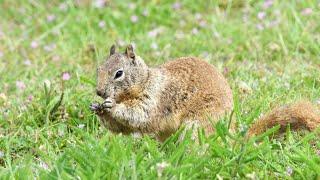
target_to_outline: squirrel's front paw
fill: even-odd
[[[102,107],[106,109],[109,109],[113,107],[113,101],[109,98],[107,99],[102,103]]]

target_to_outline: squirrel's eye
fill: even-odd
[[[121,77],[123,74],[123,70],[118,70],[116,73],[114,78],[116,79]]]

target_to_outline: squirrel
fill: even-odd
[[[133,47],[130,43],[123,54],[116,52],[116,46],[112,45],[109,56],[104,63],[97,68],[97,87],[96,91],[97,95],[104,99],[103,103],[93,103],[90,107],[99,117],[103,124],[113,133],[150,135],[161,141],[165,140],[182,126],[190,128],[193,127],[200,127],[204,129],[206,135],[212,134],[215,130],[212,124],[218,121],[220,117],[232,111],[233,107],[233,98],[231,88],[222,74],[212,65],[203,60],[193,57],[182,57],[168,62],[157,67],[148,67],[142,58],[136,55]],[[317,128],[320,124],[320,116],[318,111],[309,101],[301,101],[290,105],[277,108],[272,111],[255,122],[248,131],[249,136],[259,135],[268,129],[280,124],[280,131],[282,131],[289,125],[295,129],[299,129],[304,128],[311,131]]]

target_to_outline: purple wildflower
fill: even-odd
[[[136,4],[134,3],[129,3],[128,6],[128,8],[132,10],[136,8]]]
[[[30,102],[34,99],[33,95],[29,95],[27,99],[28,102]]]
[[[302,15],[306,16],[311,15],[313,11],[312,8],[306,8],[302,10],[301,13]]]
[[[50,22],[54,21],[56,18],[56,16],[52,14],[51,14],[47,16],[47,21]]]
[[[66,3],[62,3],[59,5],[59,9],[62,11],[66,11],[68,8],[67,4]]]
[[[16,81],[16,87],[20,90],[24,90],[26,87],[25,83],[21,81]]]
[[[261,31],[264,30],[264,26],[263,25],[259,23],[259,24],[256,25],[256,28]]]
[[[32,49],[33,48],[34,49],[38,47],[38,42],[36,41],[32,41],[30,45]]]
[[[229,73],[230,71],[228,67],[225,67],[223,71],[223,75],[224,73],[225,75]]]
[[[136,23],[138,22],[138,16],[134,15],[133,14],[130,18],[131,22]]]
[[[105,7],[107,3],[107,0],[96,0],[93,2],[93,6],[96,8],[100,8],[100,9]]]
[[[173,9],[176,10],[181,9],[181,5],[182,6],[180,2],[175,2],[172,6]]]
[[[62,75],[62,80],[66,81],[70,80],[71,76],[68,72],[64,72]]]
[[[263,8],[266,9],[267,9],[273,5],[273,0],[265,0],[263,4]]]
[[[257,15],[258,19],[262,20],[263,19],[266,17],[266,13],[262,11],[263,12],[259,12]]]

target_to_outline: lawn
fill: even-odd
[[[320,0],[253,0],[249,1],[241,0],[198,1],[186,0],[177,1],[165,0],[141,0],[137,2],[111,0],[107,2],[101,0],[53,1],[37,0],[0,0],[0,179],[183,179],[259,179],[320,179],[320,145],[319,136],[315,133],[296,133],[289,130],[283,138],[268,138],[266,133],[258,139],[246,140],[244,136],[250,124],[262,114],[279,105],[293,102],[304,98],[320,105]],[[137,53],[152,67],[181,56],[195,56],[200,57],[214,65],[223,73],[232,87],[234,96],[234,116],[240,126],[235,134],[229,134],[224,121],[216,125],[217,133],[213,136],[206,138],[202,137],[197,144],[188,138],[181,142],[177,142],[178,132],[164,143],[160,143],[150,137],[136,138],[132,136],[116,135],[110,133],[89,109],[90,102],[100,100],[95,94],[96,66],[105,60],[111,45],[116,44],[122,51],[127,43],[133,43]]]

